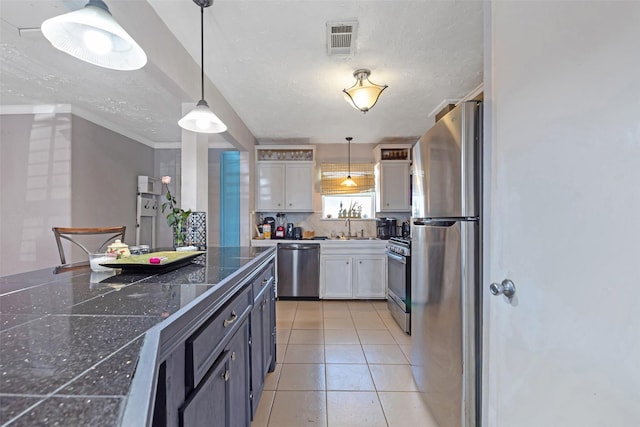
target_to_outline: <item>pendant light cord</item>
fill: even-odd
[[[204,100],[204,28],[203,30],[204,22],[204,8],[205,7],[201,6],[201,99]]]
[[[351,137],[347,137],[348,145],[348,175],[349,179],[351,177],[350,170],[350,144],[352,139]]]

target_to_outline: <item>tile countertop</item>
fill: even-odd
[[[113,426],[119,423],[147,331],[162,322],[169,324],[189,307],[220,293],[235,280],[254,269],[254,260],[265,258],[274,251],[267,248],[211,248],[191,264],[164,274],[126,273],[92,273],[88,266],[72,271],[55,274],[52,269],[39,270],[0,278],[0,426],[62,425],[85,426]]]

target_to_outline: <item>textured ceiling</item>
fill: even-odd
[[[205,10],[205,73],[259,142],[341,143],[345,136],[354,136],[354,144],[412,140],[427,130],[433,119],[428,116],[443,100],[461,98],[482,83],[483,51],[483,3],[479,1],[375,0],[359,1],[313,0],[215,0],[213,5]],[[69,104],[144,142],[161,143],[179,141],[181,133],[176,121],[181,117],[181,102],[196,102],[200,95],[186,89],[175,72],[170,79],[154,57],[159,48],[150,40],[138,40],[149,56],[149,63],[141,70],[125,72],[102,69],[75,59],[54,49],[38,31],[18,32],[18,28],[38,27],[44,19],[84,6],[84,1],[49,1],[1,0],[0,5],[0,105]],[[167,28],[150,30],[170,30],[199,66],[200,59],[199,8],[190,0],[149,0],[150,5],[160,18],[154,21],[142,16],[135,17],[140,26],[163,21]],[[372,82],[389,85],[373,109],[365,115],[352,108],[345,101],[340,90],[353,84],[352,72],[358,68],[370,68]],[[354,56],[328,56],[326,45],[326,21],[355,20],[359,22]],[[115,18],[127,23],[132,21],[126,14],[128,5],[144,1],[107,0]],[[181,76],[199,89],[199,74]]]

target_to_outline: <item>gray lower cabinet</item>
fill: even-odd
[[[247,404],[249,391],[248,362],[248,321],[245,320],[236,333],[221,356],[214,364],[201,383],[186,401],[180,413],[180,425],[185,426],[242,427],[249,426],[249,413]]]
[[[249,427],[259,403],[267,373],[275,370],[275,262],[271,260],[251,276],[232,298],[201,323],[196,331],[178,341],[173,350],[159,365],[152,427]]]
[[[253,308],[250,316],[251,326],[250,348],[251,360],[251,386],[250,399],[252,420],[256,411],[264,388],[264,384],[267,373],[275,370],[275,348],[275,277],[273,268],[269,268],[253,283],[254,297]]]

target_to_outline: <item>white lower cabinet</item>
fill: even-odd
[[[386,257],[382,255],[321,255],[321,298],[330,299],[367,299],[386,298]]]
[[[323,283],[320,286],[324,288],[324,298],[332,298],[349,299],[353,298],[353,257],[338,255],[328,255],[326,256],[321,256],[321,269],[324,273]]]
[[[386,259],[384,255],[380,256],[371,255],[369,256],[360,256],[354,257],[354,297],[363,299],[372,298],[386,298]]]

